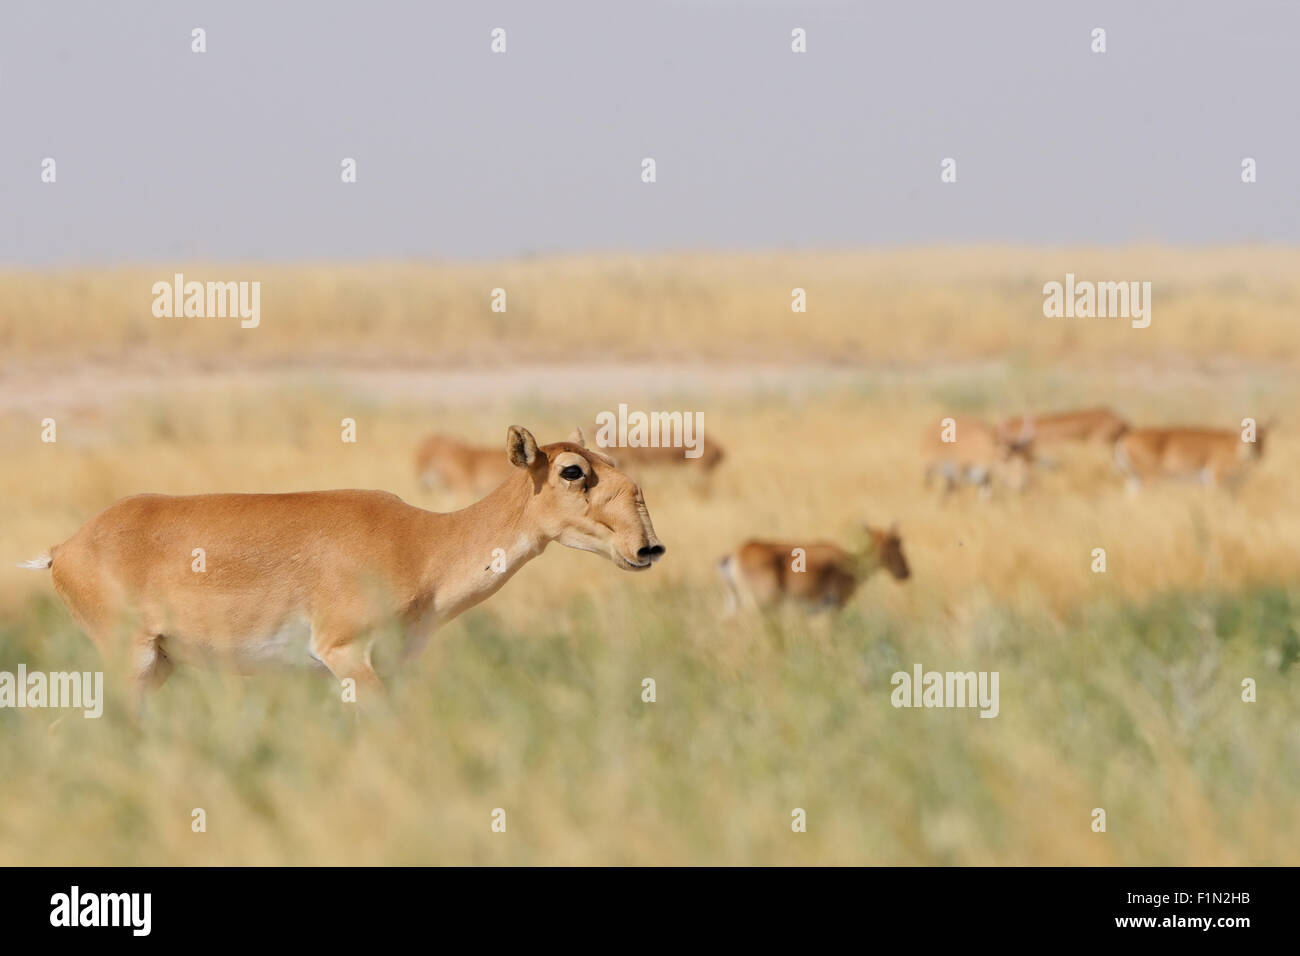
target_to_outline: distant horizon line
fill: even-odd
[[[1300,251],[1300,241],[1271,240],[1215,241],[1128,240],[1108,242],[1029,243],[1001,241],[943,241],[788,247],[748,246],[623,250],[619,249],[525,252],[499,256],[450,257],[438,255],[387,255],[340,257],[284,257],[278,258],[190,257],[47,263],[0,262],[0,273],[7,274],[101,271],[138,271],[200,266],[285,268],[395,266],[483,267],[535,262],[595,260],[608,261],[696,259],[756,259],[786,256],[797,258],[937,252],[990,252],[1047,254],[1077,252],[1167,251],[1189,253],[1256,250],[1276,252]]]

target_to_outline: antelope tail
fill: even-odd
[[[21,569],[38,570],[44,570],[48,569],[52,566],[53,560],[52,556],[48,554],[43,554],[38,557],[18,564],[15,566]]]

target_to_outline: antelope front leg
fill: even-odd
[[[367,714],[376,713],[381,714],[388,711],[389,703],[386,689],[371,665],[370,656],[370,642],[365,637],[351,634],[330,639],[327,632],[317,632],[314,628],[311,639],[311,650],[314,657],[323,663],[340,682],[350,680],[354,682],[356,704]]]
[[[433,634],[438,628],[441,622],[437,617],[426,614],[406,624],[402,633],[400,659],[403,664],[409,663],[421,654],[427,646]]]

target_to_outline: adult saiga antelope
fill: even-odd
[[[620,467],[638,474],[647,469],[668,468],[688,471],[699,476],[700,480],[706,480],[725,458],[725,451],[715,439],[703,443],[699,456],[694,458],[686,457],[682,448],[670,446],[615,446],[602,449],[612,456]]]
[[[510,472],[510,464],[500,453],[499,448],[480,447],[436,433],[426,438],[417,449],[416,460],[417,476],[422,487],[427,490],[436,487],[461,495],[477,497],[483,496],[500,484]]]
[[[1242,434],[1236,430],[1187,427],[1162,427],[1134,429],[1126,433],[1115,445],[1115,463],[1125,477],[1130,493],[1136,493],[1143,482],[1157,478],[1181,478],[1199,481],[1209,489],[1222,484],[1234,491],[1246,474],[1248,468],[1263,456],[1265,435],[1271,425],[1259,425],[1253,442],[1243,440]]]
[[[910,572],[896,525],[884,531],[863,525],[863,540],[854,552],[822,541],[802,544],[750,539],[721,559],[718,568],[727,590],[726,613],[734,613],[741,604],[767,609],[784,600],[793,600],[812,610],[842,609],[860,585],[879,569],[886,569],[897,580],[907,580]]]
[[[927,429],[923,438],[924,480],[927,488],[936,477],[942,480],[945,495],[964,483],[977,486],[981,500],[991,498],[994,479],[1016,492],[1023,492],[1029,481],[1029,467],[1034,461],[1034,432],[1031,424],[1026,424],[1016,435],[1008,435],[1002,428],[974,419],[954,419],[950,426],[952,441],[943,440],[949,429]]]
[[[1109,408],[1097,408],[1009,417],[1000,423],[999,428],[1005,440],[1014,441],[1025,434],[1032,434],[1036,453],[1043,445],[1056,445],[1072,442],[1111,449],[1117,440],[1130,429],[1129,423]],[[1036,454],[1038,464],[1048,464],[1041,454]]]
[[[505,448],[512,473],[488,496],[461,511],[439,514],[416,508],[387,492],[352,490],[274,494],[140,495],[121,500],[87,522],[77,533],[25,567],[52,569],[54,587],[106,660],[125,650],[135,691],[133,703],[165,680],[175,663],[214,663],[245,673],[274,663],[323,665],[338,678],[356,680],[359,702],[383,698],[383,686],[371,666],[372,643],[386,625],[400,627],[408,656],[421,649],[434,629],[491,596],[551,542],[601,555],[626,571],[646,570],[666,551],[655,534],[641,490],[602,454],[572,440],[539,447],[529,430],[511,425]],[[205,551],[206,570],[195,571],[194,551]]]

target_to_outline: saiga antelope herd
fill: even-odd
[[[1233,491],[1245,477],[1249,468],[1262,457],[1266,434],[1273,428],[1271,423],[1258,425],[1251,441],[1235,430],[1192,427],[1134,427],[1107,407],[1075,411],[1011,417],[993,425],[977,420],[947,420],[953,436],[946,438],[942,430],[927,429],[923,441],[924,475],[927,485],[937,476],[943,478],[945,492],[955,491],[960,484],[976,485],[982,498],[990,497],[995,483],[1020,492],[1028,486],[1031,465],[1055,465],[1043,450],[1071,442],[1110,450],[1115,467],[1126,480],[1130,492],[1136,492],[1144,483],[1159,479],[1193,480],[1211,488],[1223,486]]]
[[[1267,425],[1257,427],[1254,442],[1231,430],[1196,428],[1134,428],[1108,407],[1038,415],[1010,417],[992,425],[974,419],[948,420],[950,441],[943,430],[926,430],[922,450],[925,484],[942,478],[945,495],[966,484],[977,486],[980,498],[992,497],[994,483],[1022,492],[1028,485],[1031,465],[1054,463],[1039,450],[1073,442],[1111,450],[1132,492],[1144,481],[1160,478],[1194,479],[1209,487],[1224,485],[1233,488],[1243,479],[1247,467],[1262,456]],[[741,606],[764,608],[788,600],[810,609],[841,609],[865,579],[883,566],[899,581],[911,574],[895,526],[887,531],[866,527],[861,546],[851,551],[823,541],[808,545],[749,539],[721,560],[719,568],[726,590],[726,608],[729,614]]]
[[[420,652],[434,630],[492,595],[551,542],[601,555],[623,570],[648,570],[663,554],[639,485],[602,451],[588,448],[580,428],[567,441],[539,446],[527,428],[510,426],[504,455],[437,435],[423,442],[416,457],[421,480],[483,497],[457,512],[437,513],[414,507],[388,492],[351,490],[274,494],[140,495],[120,500],[84,524],[71,538],[21,567],[51,570],[55,589],[107,662],[125,661],[135,710],[148,692],[164,683],[176,663],[210,665],[246,673],[276,665],[316,665],[357,684],[359,702],[383,700],[383,686],[370,664],[372,647],[383,628],[396,624],[406,658]],[[1110,446],[1131,488],[1157,477],[1195,478],[1208,486],[1235,485],[1263,451],[1265,425],[1249,443],[1234,431],[1196,428],[1133,428],[1107,408],[1005,419],[997,424],[951,420],[952,442],[927,433],[924,449],[926,481],[941,477],[948,492],[967,482],[989,496],[994,480],[1023,491],[1038,447],[1071,441]],[[850,550],[825,541],[806,544],[750,539],[719,561],[729,612],[791,601],[811,610],[840,610],[869,576],[883,568],[900,582],[911,575],[896,526],[883,530],[864,525],[861,544]],[[626,454],[619,455],[638,467],[682,462],[681,454]],[[717,450],[691,463],[707,475],[723,457]],[[190,559],[202,550],[206,567],[196,574]]]

